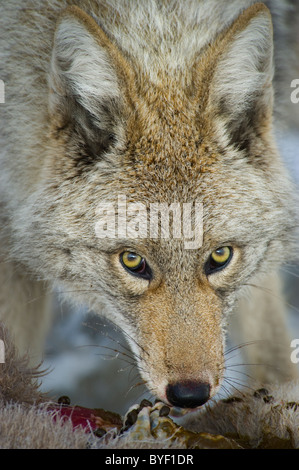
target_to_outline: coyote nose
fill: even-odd
[[[186,381],[180,383],[168,384],[166,391],[166,395],[169,402],[174,406],[185,408],[195,408],[202,405],[208,401],[210,394],[210,385],[206,383],[202,383],[190,381]]]

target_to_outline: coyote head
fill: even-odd
[[[40,258],[47,277],[61,282],[100,313],[104,301],[108,305],[110,318],[123,329],[131,344],[142,376],[153,393],[169,404],[186,408],[194,408],[203,404],[219,390],[224,371],[224,342],[227,316],[249,279],[270,272],[285,256],[293,216],[289,182],[281,164],[272,137],[272,27],[270,13],[264,5],[256,4],[245,11],[227,28],[210,38],[200,50],[194,50],[187,64],[179,56],[179,41],[165,58],[158,50],[150,60],[145,45],[135,56],[85,13],[77,7],[70,7],[62,13],[56,27],[49,77],[49,132],[43,186],[30,209],[35,225],[34,231],[24,223],[24,230],[31,234],[28,251],[31,265]],[[184,217],[184,205],[190,204],[191,229],[193,234],[202,228],[201,246],[186,247],[188,216]],[[156,204],[170,209],[159,220],[154,237],[148,230],[152,220],[150,208]],[[125,222],[120,218],[119,197],[125,198],[131,209]],[[99,205],[107,204],[101,238],[96,234],[100,224]],[[196,202],[202,208],[200,224],[196,222]],[[165,236],[163,225],[167,216],[170,232]],[[181,236],[174,236],[179,223]]]

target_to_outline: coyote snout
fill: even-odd
[[[207,282],[199,286],[194,282],[186,282],[180,287],[172,281],[172,287],[164,281],[157,287],[150,288],[140,304],[137,315],[139,319],[138,340],[141,350],[136,356],[141,356],[140,370],[151,391],[163,401],[174,406],[184,408],[194,408],[202,405],[218,391],[223,373],[223,343],[221,303]]]

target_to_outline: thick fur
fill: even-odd
[[[5,104],[1,108],[1,165],[0,186],[1,208],[1,314],[22,350],[30,346],[33,357],[37,355],[51,315],[48,295],[53,286],[59,286],[64,295],[73,301],[86,303],[95,311],[106,315],[123,329],[135,354],[142,375],[152,392],[166,402],[166,384],[193,380],[210,384],[212,397],[219,389],[225,368],[223,355],[228,317],[240,300],[242,331],[248,332],[246,320],[256,325],[267,325],[271,334],[271,349],[256,347],[252,358],[268,365],[259,368],[261,380],[268,381],[295,375],[281,309],[270,295],[280,296],[276,273],[281,263],[293,256],[296,220],[294,189],[279,156],[273,136],[273,73],[276,85],[284,78],[285,59],[273,64],[272,20],[268,7],[251,0],[220,1],[213,0],[180,2],[139,0],[134,6],[128,1],[61,0],[20,2],[12,0],[1,5],[1,78],[6,84]],[[118,194],[126,195],[130,203],[201,201],[204,208],[204,242],[200,250],[186,250],[181,239],[98,239],[95,232],[98,204],[103,201],[117,202]],[[293,40],[292,31],[287,35],[288,19],[296,13],[291,3],[272,0],[266,3],[274,13],[278,45],[278,58]],[[146,258],[154,274],[151,283],[125,272],[118,256],[126,250],[137,252]],[[226,269],[206,277],[204,266],[212,251],[227,244],[234,247],[234,256]],[[269,339],[256,326],[255,331],[254,340]],[[253,284],[265,289],[263,302],[260,289],[255,300]]]
[[[11,449],[73,449],[96,448],[104,449],[141,448],[161,449],[180,448],[236,448],[240,446],[244,448],[299,448],[299,434],[298,430],[299,410],[298,382],[289,382],[279,386],[272,386],[266,395],[259,392],[247,391],[228,398],[205,408],[199,413],[192,414],[185,423],[186,429],[196,433],[204,433],[203,435],[189,434],[182,429],[177,437],[171,435],[171,430],[177,432],[179,428],[168,422],[165,426],[162,420],[160,433],[154,434],[144,427],[143,436],[137,435],[136,425],[129,429],[126,433],[116,436],[114,431],[107,433],[102,440],[92,433],[86,433],[81,427],[73,428],[71,421],[58,419],[57,413],[50,412],[48,406],[53,404],[50,397],[40,392],[38,386],[39,370],[32,370],[28,364],[28,358],[20,357],[6,332],[0,325],[0,339],[4,340],[6,353],[6,364],[0,364],[0,448]]]

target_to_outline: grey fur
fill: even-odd
[[[29,315],[42,331],[49,320],[43,320],[40,303],[28,303],[34,284],[35,298],[43,298],[43,280],[47,290],[57,284],[71,300],[86,303],[97,312],[105,314],[124,329],[139,360],[139,366],[153,392],[161,396],[162,379],[166,366],[161,358],[189,347],[186,363],[192,375],[199,352],[196,348],[202,343],[202,369],[209,363],[209,352],[219,353],[225,340],[218,327],[225,330],[227,316],[249,283],[269,283],[263,279],[292,256],[295,244],[296,204],[292,183],[283,166],[274,143],[270,124],[262,123],[262,116],[271,112],[271,46],[263,31],[264,50],[251,55],[253,67],[263,58],[262,73],[257,73],[256,94],[250,95],[243,88],[251,114],[241,125],[234,113],[240,105],[237,98],[229,102],[234,124],[232,128],[221,78],[240,65],[241,54],[229,59],[223,76],[213,75],[206,108],[204,99],[197,104],[202,108],[194,120],[188,115],[189,109],[178,107],[177,118],[170,105],[171,99],[186,100],[185,89],[192,95],[195,80],[201,80],[201,63],[209,44],[222,35],[243,10],[256,2],[252,0],[189,2],[177,2],[139,1],[133,10],[129,1],[52,0],[48,3],[12,0],[0,7],[1,53],[1,76],[6,86],[6,103],[2,105],[0,178],[2,266],[2,316],[13,330],[20,344],[39,342],[40,334],[32,335],[32,327],[12,293],[14,288],[19,289]],[[178,241],[148,241],[138,244],[130,240],[98,240],[94,231],[97,205],[102,200],[114,202],[119,191],[140,202],[200,199],[204,205],[204,247],[197,253],[186,253]],[[115,57],[95,44],[93,57],[80,53],[88,74],[85,85],[74,63],[77,51],[70,46],[69,35],[54,35],[57,20],[63,8],[70,4],[79,6],[97,21],[113,44],[117,45],[128,66],[127,75],[134,78],[137,100],[125,92],[126,73],[115,65]],[[143,318],[141,303],[148,285],[129,276],[111,255],[122,248],[143,253],[150,258],[159,279],[165,287],[165,318],[158,315],[157,301],[147,304],[148,318]],[[281,88],[288,69],[286,49],[293,40],[293,32],[288,33],[287,22],[295,7],[287,2],[266,2],[274,13],[277,37],[275,81]],[[212,251],[228,243],[237,245],[229,276],[222,273],[207,287],[202,267]],[[223,317],[215,319],[215,331],[210,328],[203,309],[212,309],[213,302],[222,306]],[[179,358],[168,366],[168,380],[175,380],[184,368]],[[282,367],[293,373],[287,353],[271,351],[271,362],[281,357]],[[172,352],[159,351],[156,335],[159,327]],[[284,321],[266,308],[261,318],[272,316],[278,319],[275,328],[279,330]],[[106,66],[95,62],[97,49],[102,52]],[[140,125],[130,134],[129,123],[135,120]],[[86,35],[89,53],[94,45],[90,34]],[[210,380],[209,372],[200,372],[202,380]],[[271,371],[263,371],[265,379],[273,378]],[[108,74],[109,86],[104,85],[104,73]],[[150,342],[148,324],[154,326]],[[101,80],[96,81],[96,71],[102,72]],[[157,90],[162,103],[155,104]],[[198,289],[198,278],[206,290]],[[208,306],[209,294],[215,299]],[[19,327],[14,323],[20,317]]]

